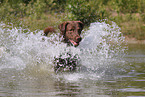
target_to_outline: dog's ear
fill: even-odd
[[[65,35],[66,29],[68,22],[64,22],[60,24],[59,24],[58,28],[60,29],[62,35]]]
[[[76,21],[80,26],[82,30],[84,27],[84,23],[83,23],[80,21]]]
[[[56,32],[54,28],[50,26],[44,29],[44,34],[42,35],[47,36],[49,33]]]

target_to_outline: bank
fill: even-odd
[[[145,39],[143,40],[136,40],[138,39],[131,37],[133,38],[126,36],[125,37],[125,43],[130,44],[145,44]]]

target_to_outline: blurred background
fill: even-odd
[[[107,22],[110,23],[113,21],[121,28],[121,32],[122,32],[124,36],[126,36],[130,38],[134,38],[138,40],[142,40],[145,39],[145,0],[0,0],[0,21],[3,21],[4,23],[8,23],[12,22],[15,26],[22,26],[28,28],[33,31],[37,29],[43,30],[45,27],[49,26],[53,26],[57,28],[57,26],[60,22],[70,20],[79,20],[85,23],[86,27],[88,27],[90,23],[94,22],[99,21],[99,22],[107,18]]]

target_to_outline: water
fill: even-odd
[[[5,23],[0,23],[0,96],[29,97],[53,97],[65,97],[69,96],[76,97],[145,97],[145,66],[144,68],[145,60],[145,55],[144,48],[145,50],[145,45],[123,45],[124,37],[121,35],[120,28],[114,23],[111,25],[104,23],[96,22],[91,24],[88,30],[84,30],[82,35],[83,39],[78,47],[69,47],[64,43],[61,42],[61,38],[59,38],[59,34],[54,34],[49,37],[45,37],[41,35],[44,31],[39,30],[32,32],[26,29],[14,27],[11,23],[7,29]],[[59,56],[69,52],[73,56],[78,55],[80,59],[80,65],[82,69],[72,73],[67,72],[61,73],[56,74],[53,69],[54,63],[53,65],[54,58]],[[61,56],[65,58],[68,56]]]

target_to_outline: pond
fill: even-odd
[[[70,96],[75,97],[145,97],[145,44],[130,44],[124,43],[125,38],[121,35],[120,28],[114,23],[111,25],[105,23],[95,22],[90,25],[89,29],[83,31],[82,35],[83,39],[78,47],[69,47],[64,43],[60,42],[59,34],[54,34],[49,37],[45,37],[41,35],[43,31],[39,30],[32,32],[28,29],[26,29],[10,26],[6,28],[4,23],[0,23],[0,86],[0,97],[6,96],[11,97],[11,96],[18,97],[66,97]],[[80,64],[77,64],[82,68],[75,72],[69,72],[55,73],[53,69],[53,63],[54,57],[57,57],[61,54],[68,53],[68,52],[72,54],[72,56],[78,55],[80,59]]]

